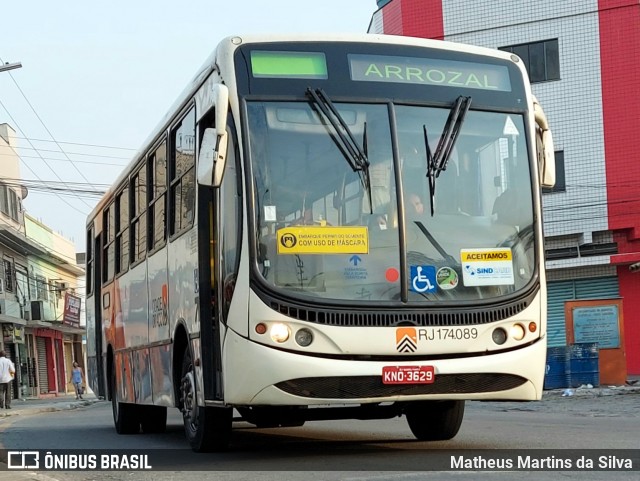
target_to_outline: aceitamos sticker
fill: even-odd
[[[483,286],[506,285],[513,285],[514,281],[512,251],[508,248],[498,249],[461,249],[461,257],[463,280],[464,286]]]

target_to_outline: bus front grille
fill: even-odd
[[[254,285],[255,291],[265,303],[275,311],[297,320],[323,325],[350,327],[445,326],[459,326],[487,324],[507,319],[525,310],[533,301],[539,289],[533,289],[522,298],[498,305],[484,306],[447,308],[427,307],[398,309],[390,306],[366,307],[350,308],[345,306],[328,308],[320,305],[307,304],[300,301],[279,299]]]
[[[383,384],[380,376],[353,376],[331,377],[301,378],[281,382],[275,385],[284,392],[301,397],[317,399],[347,399],[380,398],[392,396],[407,396],[431,394],[465,394],[504,391],[518,387],[528,381],[524,378],[518,375],[494,373],[472,373],[470,374],[443,374],[436,376],[435,382],[431,384],[413,384],[409,385],[397,384],[393,385]]]

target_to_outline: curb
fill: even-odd
[[[51,405],[43,405],[31,407],[22,407],[17,409],[13,409],[9,411],[4,409],[0,410],[0,420],[18,416],[24,416],[42,413],[63,411],[76,409],[85,407],[103,401],[99,399],[91,400],[87,399],[79,402],[67,402],[69,403],[62,402]]]

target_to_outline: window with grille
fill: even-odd
[[[4,290],[7,292],[14,292],[14,269],[13,262],[4,258],[3,262],[3,266],[4,276],[3,275]]]
[[[47,279],[41,275],[36,275],[36,295],[38,300],[49,301]]]
[[[499,49],[505,51],[513,53],[519,56],[523,61],[529,76],[531,83],[553,80],[560,80],[559,48],[557,39],[548,40],[516,45],[500,47]]]

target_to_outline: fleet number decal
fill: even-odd
[[[418,331],[418,340],[425,340],[429,341],[438,340],[470,340],[478,338],[478,332],[477,328],[468,328],[442,328],[420,329]]]
[[[396,329],[396,351],[403,353],[413,353],[417,351],[419,347],[423,347],[432,341],[465,341],[477,339],[479,335],[477,327],[449,327],[427,328],[401,327]]]

